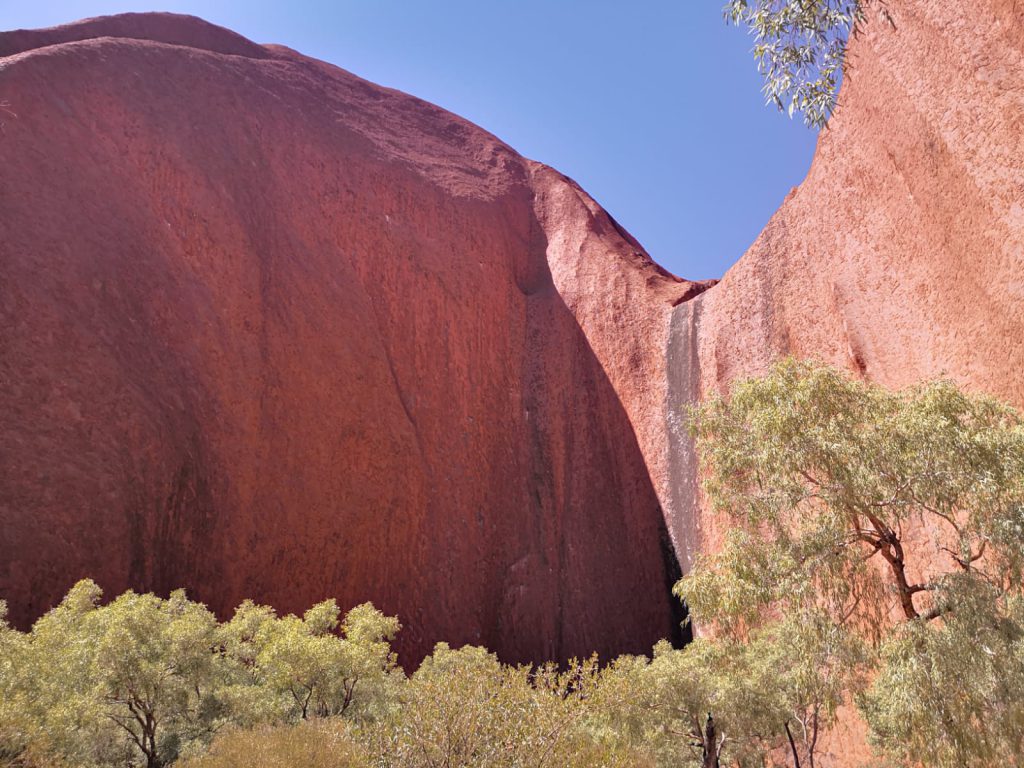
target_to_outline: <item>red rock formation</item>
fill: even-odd
[[[676,405],[728,386],[735,377],[757,373],[782,354],[817,357],[893,387],[947,374],[969,388],[989,392],[1024,407],[1024,141],[1024,10],[1009,0],[951,3],[940,0],[891,0],[872,9],[864,33],[852,44],[852,75],[841,92],[839,112],[823,134],[808,178],[791,194],[752,247],[713,290],[676,309],[669,352],[671,388]],[[677,500],[670,516],[678,537],[701,527],[685,477],[691,464],[681,441],[675,459]]]
[[[289,612],[331,595],[347,606],[368,599],[404,620],[400,649],[410,662],[439,640],[481,642],[512,660],[643,650],[673,631],[672,558],[657,497],[641,450],[666,451],[637,409],[663,412],[664,380],[663,344],[672,303],[702,288],[665,274],[575,185],[448,112],[279,47],[261,47],[196,19],[150,13],[94,20],[58,29],[0,34],[0,93],[13,112],[0,139],[5,182],[0,190],[0,415],[0,590],[21,625],[47,608],[79,577],[93,576],[111,593],[130,588],[163,591],[182,585],[223,613],[248,595]],[[630,308],[653,289],[658,306]],[[616,339],[648,333],[653,337],[617,347]],[[624,400],[616,388],[633,387],[638,398]]]
[[[1010,0],[959,3],[942,0],[889,0],[869,6],[869,23],[851,48],[852,74],[842,88],[839,111],[821,137],[809,176],[788,198],[750,249],[714,288],[674,310],[668,350],[669,401],[666,434],[670,447],[669,493],[665,500],[669,525],[685,566],[697,550],[715,547],[724,523],[701,509],[693,447],[682,435],[672,435],[672,420],[685,404],[726,388],[738,377],[758,374],[782,354],[818,358],[894,388],[945,374],[969,389],[991,393],[1024,408],[1024,7]],[[863,724],[853,716],[843,718],[828,747],[826,765],[862,766],[868,757]]]
[[[260,46],[194,19],[147,13],[0,37],[0,95],[16,113],[0,136],[6,182],[0,190],[0,378],[0,588],[21,623],[46,608],[77,576],[94,575],[109,589],[187,587],[222,611],[249,594],[292,611],[329,594],[349,603],[368,598],[404,618],[403,649],[413,658],[438,639],[481,641],[512,659],[643,649],[672,628],[659,504],[684,563],[702,546],[713,546],[716,521],[701,513],[694,451],[679,430],[683,406],[788,353],[822,358],[894,386],[942,373],[1024,405],[1024,91],[1024,15],[1012,0],[888,0],[853,46],[853,73],[809,173],[740,262],[712,289],[667,275],[577,186],[452,114],[279,47]]]

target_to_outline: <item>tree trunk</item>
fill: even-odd
[[[703,753],[702,768],[720,768],[718,736],[714,721],[712,716],[709,712],[705,725],[702,739],[703,745]]]
[[[147,745],[144,750],[147,768],[163,768],[163,761],[160,759],[157,746],[156,731],[157,724],[153,716],[147,712],[145,716],[145,724],[143,730],[143,744]]]
[[[791,732],[788,722],[784,724],[785,730],[791,750],[793,758],[794,768],[801,768],[799,759],[798,750]]]

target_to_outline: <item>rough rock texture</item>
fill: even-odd
[[[646,649],[676,621],[666,587],[675,574],[663,518],[683,565],[716,541],[719,522],[702,512],[694,451],[680,429],[682,407],[787,354],[815,356],[894,387],[941,373],[1024,406],[1024,16],[1019,0],[887,0],[852,47],[853,72],[806,181],[791,194],[756,243],[716,287],[668,275],[577,185],[447,112],[276,46],[260,46],[195,19],[157,14],[118,16],[56,29],[0,34],[1,121],[0,262],[0,592],[22,624],[49,606],[75,578],[90,574],[110,590],[188,588],[222,612],[247,595],[292,611],[331,594],[347,605],[367,598],[404,618],[401,650],[412,660],[438,639],[482,642],[512,660]],[[853,761],[864,736],[849,718],[843,748]]]
[[[367,599],[404,620],[399,650],[411,662],[439,640],[483,643],[512,661],[646,650],[657,638],[678,632],[676,609],[667,589],[677,570],[644,451],[662,468],[668,449],[659,431],[667,394],[663,352],[672,305],[705,287],[668,276],[577,186],[451,113],[282,48],[258,45],[193,18],[148,13],[93,20],[58,29],[0,34],[0,97],[10,106],[0,143],[4,179],[0,199],[0,590],[21,625],[45,610],[78,578],[92,576],[111,594],[129,587],[163,592],[181,585],[222,613],[249,596],[290,612],[332,595],[345,607]]]
[[[1024,6],[1009,0],[951,3],[944,0],[889,0],[870,9],[867,27],[852,47],[852,75],[842,88],[839,112],[821,138],[809,176],[785,201],[753,246],[713,289],[675,309],[668,349],[671,410],[726,386],[737,377],[759,373],[782,354],[816,357],[893,387],[946,374],[971,389],[992,393],[1024,408]],[[687,440],[672,440],[672,473],[669,521],[676,541],[695,549],[714,521],[701,520],[694,485],[695,462]]]
[[[970,4],[940,0],[889,0],[869,6],[869,23],[852,47],[852,75],[843,86],[839,112],[821,138],[809,176],[788,198],[752,247],[715,287],[674,310],[668,347],[669,405],[665,422],[670,449],[667,517],[684,569],[697,551],[716,547],[726,522],[704,512],[698,490],[698,472],[692,444],[676,428],[676,416],[687,403],[726,389],[737,377],[760,374],[779,356],[815,357],[895,388],[944,374],[970,389],[992,393],[1024,408],[1024,4],[1010,0],[979,0]],[[820,764],[851,767],[868,764],[865,724],[850,711],[830,735]]]

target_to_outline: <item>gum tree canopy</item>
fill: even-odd
[[[815,691],[836,672],[851,675],[841,685],[854,696],[870,728],[872,741],[890,756],[907,763],[944,768],[1015,764],[1024,743],[1024,416],[993,398],[966,393],[949,381],[937,381],[894,392],[817,364],[786,360],[763,378],[737,382],[728,398],[713,398],[693,411],[693,430],[700,448],[709,500],[731,523],[721,548],[703,557],[677,587],[697,623],[715,623],[726,636],[748,637],[784,619],[821,635],[810,647],[828,650],[807,668]],[[852,653],[830,638],[861,639],[868,654]],[[859,685],[855,668],[864,667],[871,685]],[[823,709],[812,709],[811,730],[816,733]],[[837,700],[829,694],[825,714]]]
[[[764,80],[763,91],[768,102],[789,113],[800,112],[809,126],[819,128],[825,125],[835,109],[838,90],[844,66],[848,39],[863,19],[863,10],[868,0],[730,0],[723,9],[728,22],[748,27],[755,40],[753,52]]]

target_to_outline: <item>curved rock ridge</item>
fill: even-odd
[[[4,118],[0,230],[0,594],[21,626],[50,607],[76,578],[91,576],[111,594],[127,588],[162,592],[182,586],[223,614],[247,596],[290,612],[332,595],[345,607],[368,599],[404,621],[398,650],[412,664],[438,641],[482,643],[512,662],[647,650],[656,639],[678,633],[678,612],[668,590],[677,568],[659,503],[668,451],[659,425],[667,397],[664,350],[672,307],[707,287],[670,276],[575,184],[451,113],[281,47],[262,47],[194,18],[142,13],[0,36],[0,95],[15,116]]]
[[[115,16],[92,18],[52,28],[0,32],[0,58],[51,46],[107,38],[114,38],[189,47],[216,53],[263,59],[273,54],[266,48],[250,41],[238,34],[193,16],[155,12],[151,13],[128,13]]]

